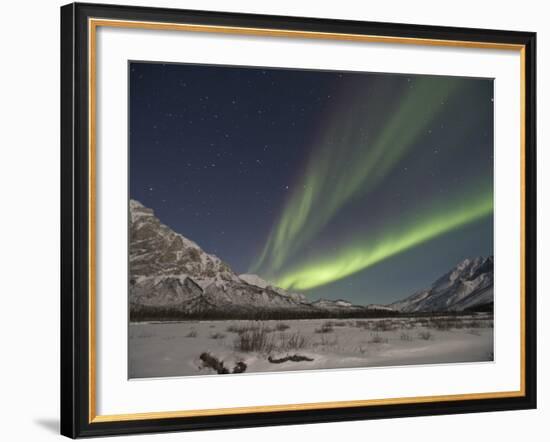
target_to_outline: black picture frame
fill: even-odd
[[[433,415],[536,408],[536,100],[536,33],[524,32],[337,20],[140,7],[72,3],[61,8],[61,396],[61,434],[72,438],[93,436],[245,427]],[[191,417],[157,417],[103,421],[93,420],[90,371],[90,245],[87,233],[90,227],[89,132],[89,18],[168,23],[180,23],[262,29],[273,29],[319,33],[347,34],[490,44],[520,45],[523,51],[524,109],[524,203],[523,224],[524,236],[523,271],[524,309],[524,394],[518,396],[425,402],[278,411]]]

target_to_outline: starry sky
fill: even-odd
[[[129,62],[130,197],[153,209],[162,222],[228,263],[236,273],[255,273],[285,289],[303,293],[311,298],[347,299],[358,304],[391,303],[427,286],[464,258],[493,255],[493,79],[397,74]]]

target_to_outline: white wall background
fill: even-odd
[[[12,441],[20,440],[39,441],[58,439],[59,300],[59,7],[63,2],[56,0],[28,0],[3,4],[0,45],[1,60],[0,71],[0,226],[0,348],[0,439]],[[356,0],[320,1],[313,2],[290,0],[263,2],[248,0],[149,0],[141,1],[119,0],[127,4],[379,21],[538,31],[539,262],[539,410],[327,424],[128,437],[123,440],[166,440],[208,441],[303,440],[330,441],[351,437],[369,440],[447,441],[484,440],[512,441],[530,438],[543,441],[550,431],[550,393],[548,377],[550,351],[545,339],[550,333],[550,322],[541,320],[550,303],[545,299],[548,283],[543,278],[550,246],[543,224],[550,222],[550,210],[545,190],[550,187],[550,175],[544,175],[544,165],[550,162],[548,150],[544,148],[550,138],[543,123],[548,119],[546,105],[550,100],[546,82],[549,76],[550,18],[545,2],[529,1],[522,2],[463,0],[451,3],[434,0],[388,0],[381,2],[360,2]]]

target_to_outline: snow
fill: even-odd
[[[199,357],[204,351],[223,361],[226,367],[231,368],[239,361],[244,361],[248,366],[246,372],[268,372],[279,371],[426,364],[489,361],[493,360],[493,335],[492,320],[490,316],[470,316],[459,319],[465,327],[438,330],[419,323],[419,318],[370,319],[366,320],[334,320],[332,330],[326,334],[318,332],[327,319],[281,321],[290,327],[283,331],[273,331],[269,333],[277,344],[283,342],[284,338],[297,333],[305,338],[305,347],[297,349],[275,350],[268,353],[256,352],[242,352],[235,349],[234,344],[239,335],[234,331],[228,331],[228,327],[258,325],[274,328],[280,321],[253,322],[249,321],[192,321],[165,323],[131,323],[129,334],[129,378],[201,375],[215,374],[211,369],[203,366]],[[296,354],[307,356],[314,361],[271,363],[266,359],[270,355],[276,358]],[[375,330],[379,321],[390,321],[394,328],[387,331]],[[429,334],[429,339],[422,339],[421,334]]]
[[[365,307],[369,310],[377,310],[394,311],[394,307],[393,309],[392,307],[379,304],[370,304]]]
[[[240,274],[239,278],[249,284],[254,285],[261,288],[265,288],[268,286],[274,285],[266,281],[257,275],[253,274]]]

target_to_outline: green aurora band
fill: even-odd
[[[388,258],[451,231],[493,214],[493,197],[492,186],[484,186],[485,190],[481,192],[473,192],[475,197],[446,203],[425,211],[419,220],[418,216],[396,229],[384,232],[374,238],[357,238],[351,244],[331,253],[329,257],[304,264],[293,271],[283,274],[274,281],[278,286],[286,289],[307,290],[339,280],[367,268]]]
[[[320,233],[341,208],[353,199],[370,191],[383,180],[427,130],[440,113],[441,105],[460,90],[459,83],[451,79],[420,77],[411,81],[410,85],[402,93],[402,98],[391,104],[390,117],[377,115],[376,103],[385,103],[386,97],[383,82],[374,85],[371,90],[355,91],[342,102],[335,115],[324,128],[307,165],[303,177],[287,202],[278,221],[272,229],[262,253],[250,270],[264,275],[277,274],[290,257],[301,251],[302,247]],[[298,288],[313,287],[313,281],[322,281],[322,276],[282,279],[285,286]],[[374,137],[363,131],[369,122],[384,117],[388,120]],[[350,274],[349,270],[335,271],[335,267],[331,265],[326,278],[328,282],[338,275]],[[338,268],[360,268],[353,264],[345,265],[343,256]],[[361,104],[370,106],[362,113],[356,110]],[[358,259],[352,253],[353,261]],[[315,273],[320,275],[324,270]]]

